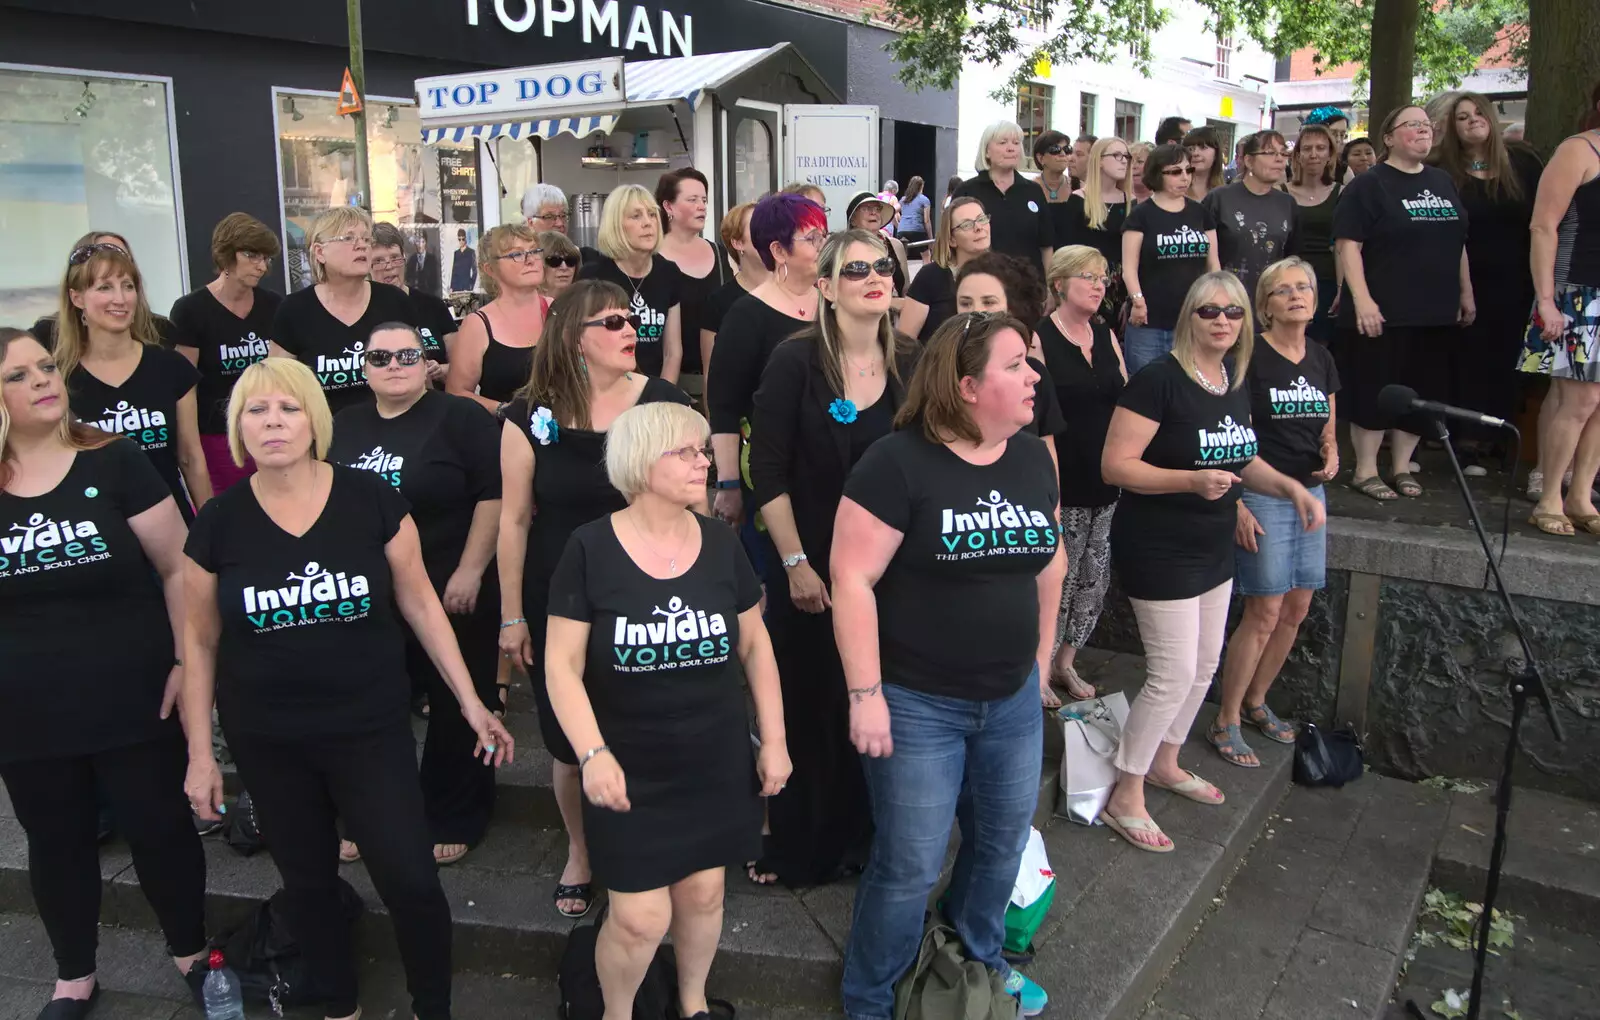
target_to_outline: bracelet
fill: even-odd
[[[503,630],[519,624],[527,624],[528,620],[524,617],[518,617],[500,623],[499,627]]]
[[[578,764],[580,772],[588,764],[590,760],[602,753],[610,753],[609,745],[601,744],[587,751]]]
[[[739,479],[736,478],[732,479],[719,479],[715,484],[715,488],[720,491],[740,489],[741,485]]]
[[[868,687],[862,688],[848,688],[848,694],[852,704],[860,704],[880,693],[882,685],[881,681]]]

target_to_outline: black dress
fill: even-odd
[[[785,791],[767,802],[772,838],[763,864],[789,886],[818,885],[864,865],[871,838],[871,813],[858,754],[849,739],[849,710],[843,670],[834,638],[831,611],[813,615],[794,606],[781,570],[769,581],[767,618],[782,685],[788,745],[794,771]],[[750,471],[758,507],[788,495],[801,545],[818,577],[828,580],[833,526],[847,475],[871,443],[889,434],[919,351],[898,358],[898,379],[889,375],[883,395],[846,425],[828,411],[837,395],[828,387],[813,340],[800,337],[778,346],[769,360],[756,396],[750,452]]]
[[[1092,321],[1092,362],[1086,361],[1078,349],[1064,337],[1053,319],[1047,317],[1036,325],[1049,375],[1065,424],[1054,436],[1059,467],[1060,497],[1062,507],[1102,507],[1117,502],[1120,489],[1104,482],[1101,467],[1102,453],[1111,418],[1125,383],[1109,327]]]
[[[613,892],[639,892],[662,888],[706,869],[740,866],[759,855],[762,809],[737,658],[740,614],[759,604],[762,589],[733,532],[720,522],[697,516],[702,546],[692,565],[676,578],[658,579],[643,572],[622,547],[608,515],[574,531],[550,583],[550,615],[590,623],[583,681],[600,730],[625,777],[631,810],[619,813],[583,802],[584,825],[595,878]]]
[[[529,382],[536,344],[526,347],[511,347],[496,340],[487,315],[481,309],[473,312],[482,322],[488,339],[481,364],[478,391],[481,397],[501,402],[511,401],[516,392]],[[549,305],[546,301],[544,311],[548,317]]]
[[[681,374],[704,374],[700,350],[700,333],[703,328],[717,328],[707,325],[707,313],[712,297],[731,281],[733,276],[723,248],[718,244],[709,241],[714,251],[714,263],[705,276],[697,277],[680,270],[680,316],[682,349]],[[720,324],[720,312],[716,319]]]

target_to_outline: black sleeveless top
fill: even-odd
[[[1117,501],[1120,489],[1105,483],[1101,471],[1102,453],[1111,418],[1125,384],[1109,327],[1095,320],[1090,323],[1093,334],[1092,365],[1086,361],[1076,346],[1066,339],[1052,318],[1046,317],[1035,326],[1066,428],[1054,435],[1059,464],[1061,506],[1068,507],[1102,507]]]
[[[1310,206],[1297,203],[1299,215],[1298,233],[1300,246],[1299,255],[1312,266],[1321,287],[1327,288],[1335,278],[1335,257],[1332,234],[1334,210],[1343,189],[1342,185],[1335,183],[1327,198],[1319,205]]]
[[[705,321],[707,303],[711,295],[733,278],[724,249],[717,242],[709,242],[714,250],[714,262],[708,273],[700,278],[681,271],[680,308],[682,355],[680,370],[681,374],[703,374],[706,368],[701,364],[700,335],[701,328],[709,328]]]
[[[1600,287],[1600,174],[1578,186],[1559,228],[1555,270],[1555,282],[1558,286],[1567,285]],[[1596,146],[1592,131],[1579,136],[1600,157],[1600,147]]]
[[[499,402],[508,402],[529,381],[535,346],[521,348],[504,345],[496,340],[489,319],[481,309],[472,313],[482,321],[488,338],[480,369],[479,396]],[[548,303],[544,311],[548,317]]]

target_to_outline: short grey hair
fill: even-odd
[[[990,169],[987,154],[988,147],[994,141],[1014,137],[1020,142],[1024,136],[1020,125],[1013,121],[1002,120],[994,122],[984,129],[980,137],[974,166],[977,172],[984,172]]]
[[[524,218],[531,218],[537,215],[542,208],[548,205],[561,205],[564,209],[567,205],[567,197],[559,187],[548,183],[539,183],[529,186],[525,191],[521,200],[521,211]]]
[[[663,401],[634,405],[617,417],[608,431],[605,448],[605,466],[610,484],[630,501],[648,489],[651,470],[660,458],[679,444],[685,436],[693,436],[695,442],[704,443],[710,438],[710,425],[699,412],[686,405]]]
[[[885,181],[883,185],[883,191],[897,193],[899,188],[898,182],[891,178]]]

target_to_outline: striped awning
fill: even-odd
[[[707,54],[627,63],[625,69],[626,100],[630,103],[646,103],[683,99],[696,110],[706,89],[717,87],[754,66],[788,44],[784,43],[769,48]]]
[[[441,142],[462,143],[475,139],[487,140],[503,137],[519,140],[537,136],[546,139],[552,139],[563,133],[569,133],[581,139],[597,132],[609,134],[619,118],[619,113],[603,114],[542,120],[423,129],[421,138],[425,144],[437,144]]]

